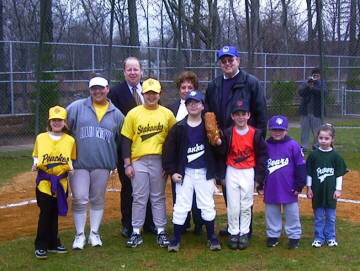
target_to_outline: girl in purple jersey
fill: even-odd
[[[298,193],[300,193],[306,182],[306,169],[304,157],[299,144],[287,135],[288,125],[288,121],[286,117],[282,116],[273,116],[269,121],[268,126],[270,131],[271,137],[267,140],[269,156],[268,163],[268,175],[265,183],[264,192],[267,244],[268,247],[276,247],[279,243],[279,238],[281,234],[282,226],[282,216],[281,209],[283,208],[285,215],[285,233],[289,239],[288,248],[293,249],[298,247],[302,231],[301,230],[298,201]]]

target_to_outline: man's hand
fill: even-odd
[[[182,183],[183,179],[182,180],[182,175],[178,174],[179,173],[175,173],[172,175],[172,179],[174,183]]]
[[[134,177],[135,173],[133,166],[130,164],[125,167],[125,172],[126,176],[128,176],[130,178]]]
[[[307,189],[307,198],[312,199],[313,198],[313,194],[312,190],[310,186],[308,186]]]

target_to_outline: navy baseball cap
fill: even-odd
[[[276,115],[276,116],[271,117],[269,121],[268,122],[268,127],[270,130],[273,129],[284,130],[288,130],[288,119],[284,116],[280,115]]]
[[[248,112],[250,111],[250,107],[248,101],[246,100],[237,100],[233,106],[233,107],[231,112],[234,113],[239,111]]]
[[[200,102],[202,102],[204,105],[204,94],[201,92],[197,90],[193,90],[191,91],[187,94],[187,95],[185,99],[185,104],[190,100],[194,100]]]
[[[239,57],[239,54],[236,48],[237,47],[231,46],[225,46],[223,47],[217,51],[217,55],[218,59],[219,59],[225,56],[238,57]]]

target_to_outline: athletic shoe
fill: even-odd
[[[160,233],[157,236],[157,244],[161,247],[165,248],[168,247],[169,243],[170,243],[165,232],[164,231]]]
[[[62,245],[61,245],[57,246],[57,247],[53,249],[50,249],[47,251],[51,253],[64,254],[68,252],[66,248]]]
[[[86,238],[84,233],[80,233],[80,234],[75,235],[75,237],[72,247],[73,250],[82,250],[84,247],[86,243]]]
[[[139,234],[137,234],[133,232],[130,238],[126,243],[127,247],[135,248],[136,247],[142,244],[143,244],[143,239],[141,235]]]
[[[175,240],[171,240],[168,246],[168,252],[178,252],[180,247],[180,242],[179,242]]]
[[[266,246],[269,247],[274,247],[278,245],[279,243],[279,238],[269,237],[268,239],[267,237]]]
[[[300,243],[300,239],[293,239],[289,238],[288,247],[288,249],[294,249],[298,248]]]
[[[208,240],[208,245],[211,251],[217,251],[221,250],[221,246],[219,241],[216,236],[213,236],[212,238]]]
[[[99,234],[95,232],[91,231],[88,238],[88,244],[89,244],[93,247],[100,247],[102,246],[102,242]]]
[[[242,235],[239,238],[239,242],[238,246],[240,250],[246,249],[249,245],[249,242],[248,235],[246,234]]]
[[[237,249],[238,247],[239,240],[239,236],[237,235],[230,235],[228,239],[228,245],[230,249]]]
[[[336,240],[332,239],[333,240],[329,240],[328,239],[327,244],[329,247],[334,247],[338,246],[338,244]]]
[[[314,240],[312,244],[312,247],[318,248],[322,247],[323,244],[322,243],[320,240]]]
[[[47,251],[45,250],[40,249],[36,249],[35,252],[35,257],[39,259],[47,259]]]

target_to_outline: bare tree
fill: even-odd
[[[137,16],[137,8],[136,1],[132,0],[128,0],[128,11],[129,21],[130,41],[130,45],[133,46],[138,46],[140,45],[139,38],[138,21]],[[135,48],[132,51],[132,55],[137,56],[139,57],[140,51],[139,53],[139,49]]]

